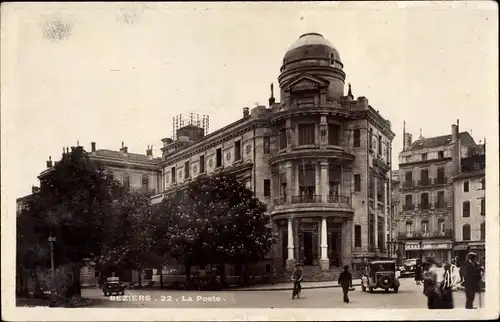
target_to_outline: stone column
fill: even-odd
[[[328,250],[327,231],[327,219],[326,217],[322,217],[321,226],[321,251],[320,266],[322,271],[327,271],[329,268]]]
[[[328,143],[328,129],[327,116],[325,115],[321,115],[320,120],[319,139],[319,144],[321,148],[325,148]]]
[[[293,228],[292,217],[288,218],[288,238],[287,245],[288,253],[288,257],[286,261],[286,267],[287,271],[291,271],[294,269],[296,261],[295,262],[294,255],[294,232]]]
[[[321,195],[321,177],[320,162],[315,162],[315,195]]]
[[[320,181],[321,189],[320,187],[321,194],[321,198],[323,203],[327,203],[328,201],[329,185],[329,177],[328,168],[329,164],[327,160],[321,160],[320,163]]]
[[[345,265],[349,265],[350,268],[352,268],[352,244],[353,240],[352,236],[353,226],[353,220],[352,218],[348,218],[343,222],[342,237],[342,264]]]
[[[292,196],[293,192],[293,183],[292,178],[293,180],[292,172],[293,168],[291,167],[293,166],[292,161],[287,161],[286,166],[285,164],[286,172],[286,181],[287,185],[286,192],[286,203],[291,203]]]
[[[374,244],[373,246],[376,252],[378,249],[378,205],[377,190],[378,178],[376,174],[374,174],[374,214],[375,212],[374,221],[374,228],[373,226],[374,232]]]

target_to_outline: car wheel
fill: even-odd
[[[398,293],[398,287],[395,287],[394,290],[395,293]]]
[[[366,288],[363,284],[361,287],[363,292],[367,291],[366,290]]]
[[[369,287],[369,292],[372,293],[373,293],[373,289],[374,291],[373,287]]]

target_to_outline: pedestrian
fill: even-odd
[[[299,299],[300,297],[301,288],[302,274],[302,269],[301,269],[299,264],[296,264],[296,266],[292,274],[292,279],[294,284],[293,286],[292,299],[296,298],[295,297],[296,295]]]
[[[467,257],[467,260],[464,266],[464,284],[466,295],[466,309],[474,309],[473,304],[475,297],[476,292],[480,292],[481,269],[477,262],[477,254],[470,252]]]
[[[455,285],[453,277],[453,273],[452,273],[450,264],[445,264],[444,268],[445,270],[443,277],[443,281],[441,284],[440,291],[441,293],[439,307],[441,309],[454,309],[453,297],[453,293]]]
[[[435,260],[431,257],[426,257],[427,264],[426,262],[427,269],[424,273],[422,277],[424,282],[424,293],[427,298],[427,303],[428,309],[439,309],[439,300],[440,294],[439,289],[437,272],[436,270],[437,266]]]
[[[418,259],[416,260],[415,271],[415,279],[416,285],[420,285],[421,284],[422,274],[422,264],[420,259]]]
[[[352,288],[352,275],[349,271],[349,267],[350,266],[346,265],[342,268],[344,268],[344,270],[340,275],[338,279],[338,284],[341,285],[343,292],[343,299],[344,303],[349,303],[349,299],[348,294],[350,288]]]

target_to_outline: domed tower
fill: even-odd
[[[281,108],[289,108],[302,104],[329,105],[336,101],[340,101],[344,94],[345,79],[345,75],[339,53],[329,41],[320,34],[316,33],[308,33],[301,36],[290,46],[283,59],[283,63],[280,69],[281,73],[278,79],[281,90],[281,101],[286,105]],[[299,87],[294,86],[304,80],[309,80],[309,90],[303,88],[305,84],[299,84]],[[311,101],[314,96],[317,96],[317,102]],[[296,93],[298,92],[310,92],[308,93]]]
[[[349,119],[351,112],[349,105],[352,98],[344,95],[345,75],[339,53],[328,40],[318,33],[309,33],[300,36],[285,54],[278,79],[281,93],[281,104],[273,109],[273,114],[270,119],[272,133],[271,138],[272,156],[269,160],[271,171],[271,184],[276,198],[271,215],[281,236],[281,251],[277,250],[288,270],[292,270],[296,263],[307,266],[314,270],[327,271],[351,264],[350,257],[353,210],[351,199],[350,173],[354,156],[348,145]]]

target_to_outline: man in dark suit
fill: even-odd
[[[477,254],[471,252],[468,254],[468,258],[464,266],[464,284],[466,295],[466,309],[474,309],[473,304],[475,297],[476,292],[480,291],[481,272],[481,268],[477,262]]]
[[[345,303],[349,303],[349,299],[348,294],[349,290],[352,286],[352,275],[349,271],[349,269],[348,265],[344,265],[344,270],[340,275],[338,279],[339,286],[340,285],[341,285],[343,292],[343,300]]]

